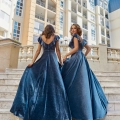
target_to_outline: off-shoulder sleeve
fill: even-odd
[[[43,45],[42,44],[43,42],[42,43],[42,38],[40,36],[38,39],[39,44]]]
[[[82,47],[84,47],[87,43],[87,42],[84,38],[82,41]]]
[[[58,41],[60,38],[57,34],[55,37],[55,41]]]

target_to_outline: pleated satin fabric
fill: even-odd
[[[101,86],[96,77],[90,68],[90,67],[86,58],[82,51],[82,50],[87,43],[87,42],[84,38],[81,42],[80,39],[80,37],[76,34],[74,34],[69,44],[69,47],[74,48],[74,44],[73,39],[74,37],[78,39],[79,46],[79,50],[75,53],[68,59],[64,62],[64,64],[62,68],[62,74],[63,80],[66,90],[68,97],[68,99],[72,116],[74,118],[77,120],[99,120],[103,118],[104,118],[107,113],[107,106],[108,102],[104,93]]]
[[[44,51],[40,59],[39,59],[34,63],[32,67],[26,67],[26,68],[23,74],[18,87],[17,93],[14,100],[13,104],[10,110],[13,114],[23,119],[24,120],[71,120],[71,116],[69,107],[68,100],[65,89],[63,81],[61,74],[60,68],[58,63],[57,58],[55,51],[55,45],[57,40],[61,39],[57,36],[55,36],[54,40],[49,44],[47,44],[43,41],[41,37],[39,37],[38,41],[43,47]]]

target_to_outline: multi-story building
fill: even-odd
[[[82,37],[87,40],[89,44],[94,45],[96,45],[100,43],[105,44],[109,46],[111,45],[110,32],[109,16],[108,9],[108,0],[0,0],[0,30],[0,36],[12,38],[19,41],[20,42],[24,45],[28,45],[32,44],[37,41],[38,36],[40,35],[44,28],[47,24],[51,24],[53,25],[55,29],[57,34],[59,34],[61,38],[65,39],[65,40],[71,37],[69,30],[70,30],[70,26],[74,23],[78,23],[81,27],[83,31]]]

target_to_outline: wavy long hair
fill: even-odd
[[[80,37],[82,35],[82,31],[81,27],[77,24],[72,24],[70,28],[70,33],[72,36],[72,26],[75,26],[77,30],[77,33]]]
[[[51,25],[47,25],[44,29],[43,33],[42,31],[41,37],[43,35],[45,35],[46,39],[49,39],[50,37],[55,35],[55,31],[53,26]]]

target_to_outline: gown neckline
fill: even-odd
[[[48,44],[43,40],[42,35],[41,37],[42,41],[46,44],[49,45],[54,41],[55,37],[54,35],[54,39]]]

